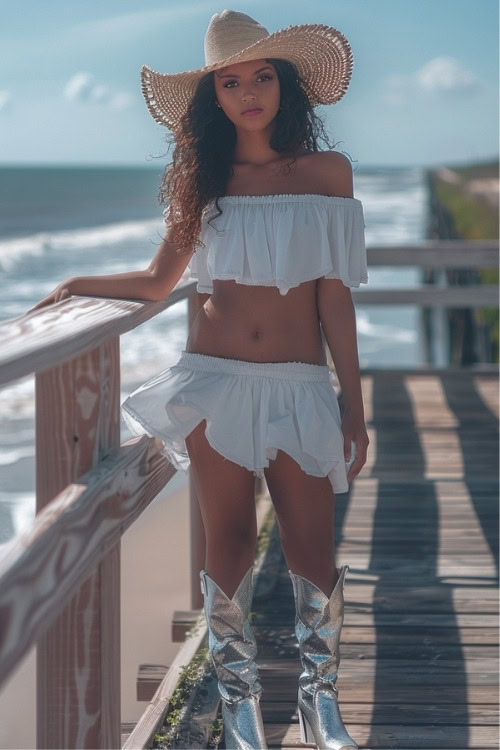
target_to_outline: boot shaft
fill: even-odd
[[[231,600],[205,570],[200,571],[200,584],[204,599],[204,609],[208,632],[208,647],[218,679],[218,688],[223,699],[229,703],[233,703],[251,695],[260,696],[262,689],[259,679],[258,670],[256,662],[257,650],[256,640],[249,619],[251,611],[254,583],[254,566],[252,565],[240,582]]]
[[[345,565],[338,569],[339,578],[332,593],[329,597],[310,580],[288,570],[293,586],[296,612],[295,623],[295,632],[298,643],[301,662],[304,670],[298,680],[302,688],[311,692],[315,685],[328,683],[335,689],[340,659],[340,639],[344,617],[344,591],[345,577],[349,566]]]
[[[344,618],[344,582],[349,565],[345,565],[338,569],[339,577],[332,594],[328,598],[315,584],[300,575],[289,572],[293,585],[296,610],[295,630],[299,646],[299,652],[303,670],[300,676],[297,701],[302,743],[313,743],[326,750],[357,750],[358,746],[345,730],[338,703],[338,691],[336,686],[340,656],[339,644]]]

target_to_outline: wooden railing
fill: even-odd
[[[36,418],[36,516],[32,527],[4,546],[0,558],[0,687],[8,679],[32,645],[37,644],[37,748],[120,748],[120,538],[169,481],[176,471],[161,453],[161,441],[144,435],[120,445],[120,370],[119,337],[179,301],[188,297],[189,325],[206,297],[195,292],[195,281],[181,281],[164,302],[151,302],[76,296],[52,306],[7,321],[0,325],[0,385],[35,373]],[[498,242],[439,242],[402,247],[368,247],[368,265],[412,265],[426,267],[496,267],[498,256]],[[410,290],[352,289],[354,303],[481,307],[498,304],[498,287],[476,286],[455,288],[425,287]],[[191,608],[201,608],[199,573],[204,561],[204,535],[193,483],[190,482],[191,526]],[[151,737],[151,718],[145,714],[136,727],[135,736],[140,736],[143,720],[149,727],[144,737]]]

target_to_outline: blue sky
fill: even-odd
[[[498,0],[290,0],[234,0],[228,5],[210,0],[86,0],[80,3],[56,0],[3,0],[0,30],[0,164],[113,164],[157,166],[160,160],[150,158],[167,152],[164,127],[153,121],[141,94],[139,74],[143,63],[161,72],[179,72],[204,66],[203,38],[211,16],[227,7],[250,14],[272,32],[292,24],[325,23],[340,29],[349,39],[354,53],[353,77],[346,95],[335,105],[318,107],[333,142],[362,166],[380,166],[458,164],[498,157]]]

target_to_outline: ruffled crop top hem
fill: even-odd
[[[219,214],[213,199],[203,211],[200,239],[205,247],[197,248],[188,263],[191,277],[197,281],[197,292],[212,294],[214,279],[230,279],[244,285],[275,286],[282,295],[303,282],[323,277],[341,280],[347,287],[357,287],[368,281],[363,208],[361,201],[355,198],[314,194],[276,194],[272,195],[227,195],[218,199],[223,214]],[[168,223],[168,208],[163,213]]]

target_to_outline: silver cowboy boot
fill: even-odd
[[[257,646],[254,634],[249,621],[254,583],[254,566],[252,565],[239,584],[231,600],[204,570],[200,571],[201,590],[204,595],[204,610],[209,633],[208,647],[218,680],[218,689],[222,699],[222,715],[224,726],[225,746],[229,749],[246,750],[267,749],[262,716],[259,703],[262,692],[256,661]]]
[[[339,578],[334,589],[329,598],[311,581],[289,570],[294,592],[296,610],[295,629],[303,671],[299,677],[298,700],[298,712],[302,743],[315,743],[319,749],[340,750],[358,748],[345,729],[338,705],[338,691],[336,684],[340,659],[339,644],[344,615],[344,600],[343,593],[345,576],[349,566],[345,565],[341,568],[337,568]]]

